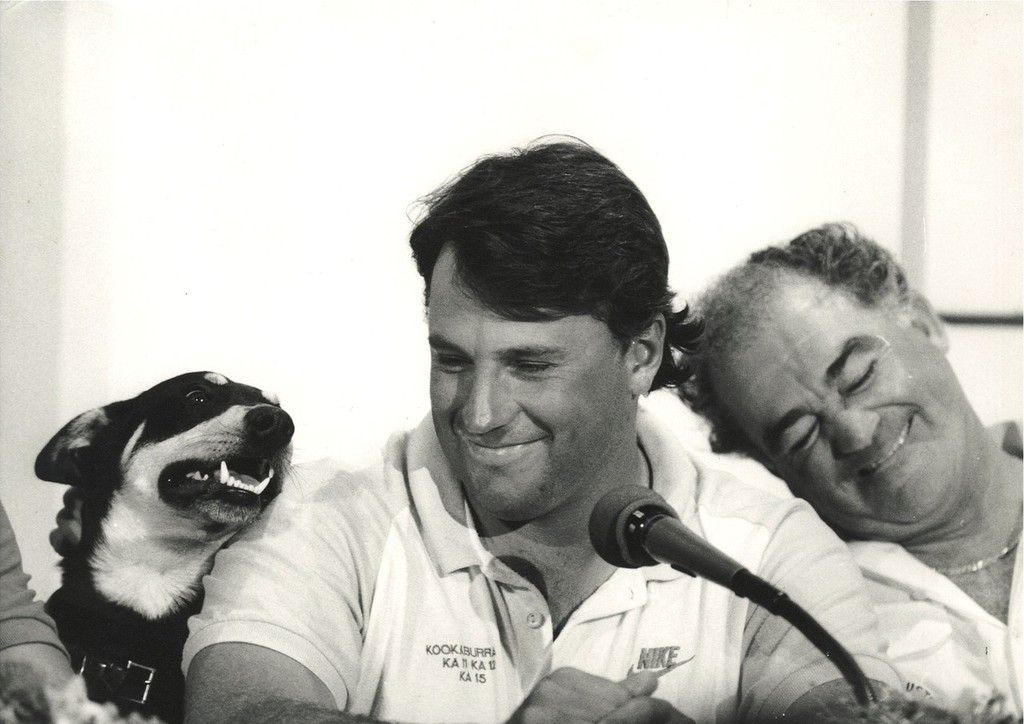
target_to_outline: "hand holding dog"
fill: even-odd
[[[63,507],[57,512],[55,520],[56,526],[49,534],[49,542],[56,553],[62,557],[70,555],[80,544],[82,535],[82,499],[80,491],[73,487],[68,487],[63,496]]]
[[[631,675],[619,683],[569,667],[556,670],[541,680],[510,719],[508,724],[573,724],[585,722],[598,722],[605,724],[693,724],[693,720],[682,714],[665,701],[651,696],[657,685],[657,675],[647,672]]]

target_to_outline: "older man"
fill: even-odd
[[[638,400],[653,387],[679,384],[687,374],[675,361],[693,345],[700,328],[672,309],[667,250],[657,219],[639,190],[614,164],[581,142],[549,142],[481,160],[431,197],[411,237],[413,256],[426,285],[431,371],[431,415],[416,430],[393,437],[380,467],[355,473],[330,464],[298,470],[261,524],[220,555],[185,653],[191,721],[348,721],[357,715],[395,721],[638,722],[813,720],[821,706],[849,692],[837,672],[793,627],[723,588],[664,566],[615,569],[593,550],[586,528],[591,511],[606,492],[625,484],[660,492],[693,530],[787,592],[854,652],[870,677],[897,684],[895,673],[881,655],[872,612],[847,549],[802,502],[761,497],[729,477],[695,466],[666,427],[638,410]]]
[[[704,347],[684,397],[711,421],[713,450],[747,452],[782,478],[843,536],[856,542],[851,547],[869,583],[892,658],[912,689],[922,690],[954,705],[963,698],[985,698],[998,691],[1019,714],[1021,707],[1021,564],[1022,472],[1020,424],[1008,423],[985,429],[966,398],[946,358],[948,343],[942,324],[925,299],[911,288],[891,255],[849,225],[831,224],[809,231],[785,245],[763,249],[726,274],[695,302],[706,323]]]

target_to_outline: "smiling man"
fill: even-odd
[[[837,670],[788,624],[713,584],[662,565],[639,569],[613,568],[593,550],[587,523],[597,500],[623,484],[655,489],[674,506],[688,527],[788,593],[856,654],[868,676],[890,683],[899,682],[884,656],[860,577],[844,545],[802,501],[769,498],[691,460],[671,431],[637,405],[651,388],[680,384],[689,374],[681,362],[701,328],[676,310],[667,284],[668,254],[658,221],[640,191],[616,166],[584,143],[548,142],[481,160],[424,201],[426,212],[411,234],[412,253],[427,290],[431,414],[417,429],[392,437],[380,466],[359,473],[328,463],[298,469],[261,523],[219,556],[185,652],[191,721],[350,721],[358,717],[407,722],[711,722],[814,721],[819,708],[849,693]]]
[[[706,342],[685,397],[712,422],[712,443],[717,452],[744,451],[764,463],[848,539],[869,583],[892,657],[910,687],[954,705],[965,695],[983,699],[998,691],[1019,714],[1021,707],[1021,565],[1022,469],[1020,424],[1006,423],[986,430],[968,401],[946,357],[948,343],[942,324],[925,299],[911,288],[890,254],[848,225],[834,224],[811,230],[785,245],[763,249],[718,281],[696,302],[706,323]]]

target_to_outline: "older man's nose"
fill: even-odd
[[[881,417],[875,410],[856,408],[847,408],[834,415],[829,424],[830,428],[830,437],[834,455],[838,458],[849,456],[867,448],[872,444]]]

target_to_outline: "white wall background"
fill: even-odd
[[[908,38],[914,29],[901,2],[675,2],[668,0],[526,2],[301,2],[74,3],[4,2],[0,19],[0,490],[37,588],[45,596],[58,584],[46,538],[62,488],[35,480],[31,468],[36,451],[74,413],[127,396],[179,371],[208,368],[278,392],[297,422],[297,458],[334,454],[360,461],[375,454],[388,430],[413,424],[427,411],[427,360],[419,282],[406,250],[410,204],[477,157],[551,132],[578,135],[610,156],[646,191],[673,249],[672,283],[685,294],[757,246],[783,240],[823,220],[848,219],[900,253]],[[927,243],[944,257],[981,259],[966,285],[955,267],[926,255],[926,276],[917,282],[929,292],[963,286],[970,301],[953,310],[1020,311],[1020,154],[1020,3],[935,5],[930,37],[927,189],[930,194],[920,218]],[[954,333],[954,361],[987,420],[1021,416],[1020,329],[996,334],[971,329],[966,356]]]

